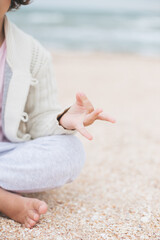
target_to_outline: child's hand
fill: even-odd
[[[91,125],[95,120],[104,120],[113,123],[115,123],[115,120],[104,113],[101,113],[104,111],[101,109],[96,109],[95,111],[93,106],[87,97],[84,93],[77,93],[76,96],[76,103],[72,105],[68,111],[60,118],[60,125],[67,129],[75,129],[82,134],[82,135],[90,140],[94,139],[93,138],[91,134],[86,130],[85,126]]]

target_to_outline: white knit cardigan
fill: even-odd
[[[7,51],[6,62],[9,66],[12,72],[12,77],[11,77],[8,89],[4,113],[4,134],[11,142],[19,142],[26,141],[40,137],[57,134],[75,134],[77,130],[69,130],[62,127],[57,119],[63,112],[69,108],[69,105],[62,109],[60,105],[57,102],[57,88],[53,73],[53,66],[52,57],[49,51],[44,48],[36,39],[22,31],[16,26],[5,16],[4,23],[4,28],[6,40]]]

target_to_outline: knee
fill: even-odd
[[[65,148],[63,148],[65,152],[65,156],[67,156],[67,161],[70,167],[70,177],[68,181],[66,182],[70,182],[72,181],[78,176],[82,169],[84,165],[86,159],[86,155],[84,147],[82,143],[79,138],[74,135],[65,135],[66,139],[64,137],[63,147]]]

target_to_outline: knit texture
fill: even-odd
[[[74,134],[78,131],[66,129],[60,125],[57,118],[67,109],[71,106],[69,104],[63,109],[57,100],[57,87],[53,71],[53,65],[52,56],[49,51],[42,46],[36,39],[20,30],[20,29],[8,20],[7,16],[5,16],[4,27],[5,31],[7,51],[6,62],[8,65],[8,71],[12,71],[10,73],[6,72],[6,76],[12,76],[11,79],[4,78],[7,83],[8,81],[7,97],[5,105],[4,126],[4,130],[5,134],[10,141],[16,141],[16,142],[29,140],[44,136],[59,134]]]
[[[71,131],[66,130],[59,125],[59,121],[57,121],[57,117],[63,113],[68,106],[67,105],[63,111],[57,100],[57,87],[53,71],[53,67],[52,56],[47,50],[44,55],[40,58],[42,62],[38,62],[38,51],[36,55],[37,60],[33,61],[33,65],[31,65],[33,77],[38,80],[38,84],[35,86],[31,86],[27,103],[26,108],[26,112],[28,112],[30,121],[27,122],[27,132],[31,133],[32,138],[49,135],[58,134],[64,133],[71,134],[75,133],[77,131],[69,130]],[[35,52],[36,50],[32,51]]]

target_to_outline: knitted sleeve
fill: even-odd
[[[57,87],[53,72],[53,66],[52,57],[51,55],[47,50],[48,56],[43,65],[36,75],[36,79],[38,80],[38,83],[30,93],[29,101],[30,103],[28,109],[29,115],[29,119],[27,123],[27,130],[30,134],[32,139],[39,137],[57,134],[74,134],[78,131],[76,130],[69,130],[64,128],[59,124],[59,120],[60,116],[68,110],[70,106],[66,106],[65,108],[62,108],[60,104],[57,101]]]

